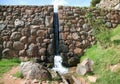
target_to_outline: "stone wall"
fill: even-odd
[[[71,7],[66,7],[60,6],[59,9],[59,13],[58,11],[59,17],[59,39],[60,37],[59,44],[59,49],[60,53],[63,58],[63,64],[66,66],[72,66],[76,65],[79,61],[80,60],[80,56],[84,53],[86,48],[94,44],[95,42],[95,38],[92,34],[93,29],[92,28],[88,23],[88,21],[86,17],[85,17],[87,13],[92,13],[94,19],[99,18],[104,18],[105,23],[109,28],[116,27],[119,23],[120,25],[120,11],[118,10],[107,10],[103,9],[87,8]]]
[[[54,55],[54,41],[53,16],[54,12],[53,11],[53,6],[49,6],[50,5],[46,6],[0,6],[0,49],[2,52],[3,57],[8,57],[6,58],[15,57],[21,57],[19,56],[26,57],[39,57],[41,62],[49,62],[53,63],[53,60],[51,62],[51,58],[52,60]]]
[[[54,55],[54,38],[53,17],[54,13],[53,10],[53,6],[0,6],[0,54],[7,58],[16,57],[35,57],[39,58],[39,62],[46,65],[48,63],[53,65]],[[93,29],[92,28],[88,23],[87,18],[85,17],[89,12],[93,15],[95,19],[103,17],[106,25],[110,28],[115,27],[119,24],[120,24],[120,11],[118,10],[109,10],[101,9],[89,8],[69,7],[65,7],[61,6],[60,5],[58,14],[59,16],[59,52],[63,59],[63,64],[66,66],[72,66],[77,65],[80,59],[80,56],[84,54],[86,48],[96,43],[95,38],[92,34]],[[102,14],[100,13],[103,12]]]

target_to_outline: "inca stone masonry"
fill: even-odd
[[[35,57],[39,58],[39,62],[45,66],[52,67],[53,65],[55,52],[54,39],[55,39],[54,35],[53,20],[54,12],[53,6],[49,5],[47,6],[0,6],[0,54],[4,57],[8,58],[15,57],[26,57],[30,58],[31,57]],[[87,20],[85,16],[88,12],[91,12],[94,16],[94,18],[98,18],[103,17],[105,22],[108,26],[110,28],[116,27],[120,22],[120,10],[109,10],[93,8],[89,8],[69,7],[59,6],[58,12],[59,18],[59,52],[63,59],[63,64],[66,66],[74,66],[78,64],[76,63],[79,63],[80,56],[84,53],[86,48],[92,45],[96,42],[95,38],[92,34],[92,27],[89,25]],[[102,10],[104,13],[104,15],[99,14]]]

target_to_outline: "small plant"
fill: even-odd
[[[19,71],[14,74],[12,75],[15,77],[19,78],[23,78],[23,74]]]
[[[109,28],[107,28],[103,20],[105,18],[100,17],[102,18],[96,18],[91,14],[93,13],[87,13],[86,16],[87,20],[88,18],[88,23],[92,26],[93,30],[93,34],[98,42],[99,42],[102,47],[104,48],[108,47],[111,43],[111,33]]]
[[[11,60],[9,61],[16,63],[20,63],[20,60],[17,58],[13,58],[8,60]]]
[[[54,81],[57,81],[62,79],[58,76],[55,77],[51,79]]]

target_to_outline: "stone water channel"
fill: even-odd
[[[65,68],[62,64],[63,59],[62,58],[59,54],[59,24],[58,17],[58,13],[54,13],[54,32],[55,38],[54,36],[55,48],[55,52],[54,63],[54,67],[52,69],[59,72],[60,74],[64,74],[68,72],[68,68]]]

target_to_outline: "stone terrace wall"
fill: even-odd
[[[86,48],[95,43],[95,37],[91,35],[93,30],[92,28],[88,23],[87,19],[85,17],[86,14],[90,12],[95,17],[93,18],[97,18],[104,17],[105,24],[110,28],[115,27],[119,24],[120,24],[120,11],[118,10],[109,10],[99,9],[91,8],[93,9],[87,8],[70,7],[66,7],[60,6],[59,9],[59,13],[58,11],[59,17],[59,38],[60,36],[59,50],[63,58],[63,64],[67,66],[71,66],[76,65],[79,61],[80,56],[84,53]],[[101,15],[101,12],[105,13]]]
[[[53,23],[53,6],[0,6],[0,50],[2,51],[2,55],[5,57],[9,58],[10,57],[17,56],[15,57],[21,56],[26,57],[24,56],[31,57],[39,57],[41,62],[52,62],[53,64],[53,60],[52,61],[49,59],[53,59],[54,54],[54,44],[53,46],[54,40]]]

